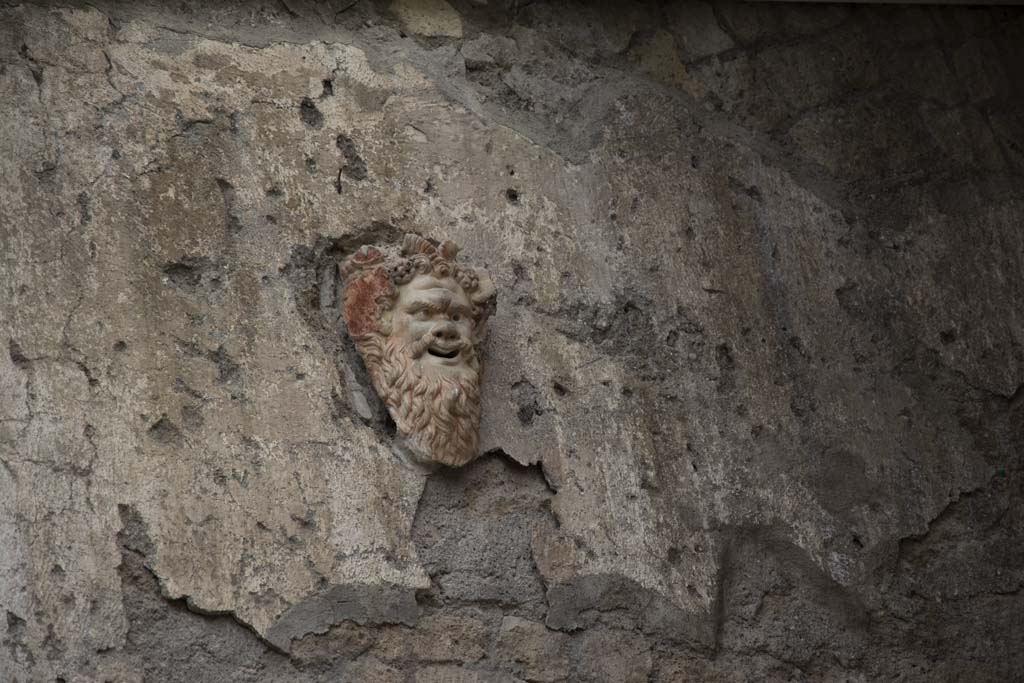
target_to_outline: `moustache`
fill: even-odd
[[[409,346],[410,355],[414,360],[418,360],[437,340],[436,334],[432,331],[424,334],[421,338],[410,343]],[[467,350],[471,347],[471,342],[460,338],[455,344],[446,344],[445,348],[449,350],[456,350],[460,352]]]

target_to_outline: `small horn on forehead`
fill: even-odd
[[[423,254],[429,256],[434,256],[437,252],[436,247],[428,240],[418,235],[412,234],[407,234],[404,239],[401,252],[403,256],[412,256],[418,254]]]

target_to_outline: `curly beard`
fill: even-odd
[[[456,374],[442,373],[419,360],[427,346],[423,339],[404,344],[390,337],[383,342],[378,338],[364,340],[359,346],[378,393],[383,399],[400,435],[404,438],[416,458],[452,466],[462,466],[476,457],[479,439],[478,432],[481,411],[479,389],[479,361],[471,344],[467,343],[462,351],[466,361]]]

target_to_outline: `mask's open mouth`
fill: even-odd
[[[457,357],[460,351],[459,349],[446,350],[433,347],[429,347],[427,351],[430,355],[441,358],[448,359],[453,359]]]

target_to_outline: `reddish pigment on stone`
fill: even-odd
[[[349,282],[345,288],[344,297],[344,317],[349,334],[356,338],[378,331],[379,304],[377,302],[378,298],[388,295],[394,287],[383,268],[377,268],[363,274]]]

